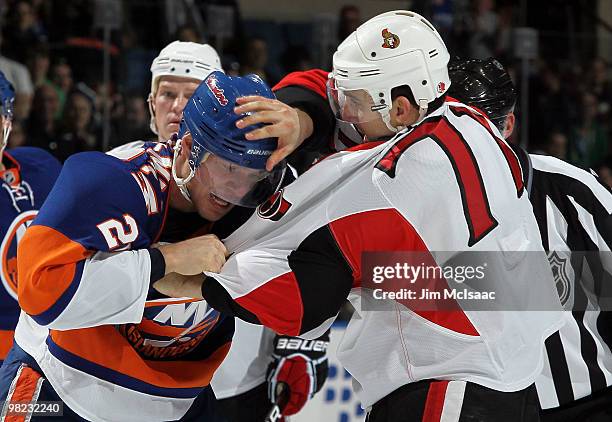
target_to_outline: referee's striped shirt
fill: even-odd
[[[612,266],[610,249],[612,245],[612,193],[592,174],[553,157],[530,154],[531,166],[524,165],[531,200],[539,227],[544,247],[548,252],[558,292],[565,308],[573,311],[564,313],[567,322],[562,329],[546,340],[543,372],[536,381],[541,407],[545,409],[557,407],[589,395],[612,385],[612,314],[610,310],[610,290],[612,286]],[[523,151],[521,160],[525,163],[526,155]]]

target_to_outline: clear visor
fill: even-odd
[[[195,176],[198,182],[210,187],[210,192],[219,199],[235,205],[252,208],[256,207],[274,193],[278,188],[284,175],[285,165],[277,165],[272,172],[244,167],[210,153],[206,153],[196,171]]]
[[[380,118],[380,111],[388,107],[384,104],[377,104],[368,91],[364,89],[346,89],[338,88],[334,77],[327,80],[327,92],[330,105],[337,119],[348,123],[355,124],[363,123],[376,120]]]

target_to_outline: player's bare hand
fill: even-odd
[[[278,148],[268,159],[266,165],[267,170],[271,171],[273,167],[298,148],[304,140],[312,134],[313,128],[312,119],[303,111],[292,107],[278,100],[266,98],[261,96],[245,96],[237,99],[238,106],[234,109],[237,114],[249,113],[249,115],[235,122],[238,128],[244,128],[257,123],[266,125],[249,132],[244,136],[249,140],[257,140],[267,138],[278,138]]]
[[[219,272],[225,262],[227,254],[227,250],[221,241],[214,235],[209,234],[180,242],[172,244],[161,245],[158,248],[163,254],[166,264],[166,274],[173,272],[184,275],[191,275],[200,274],[205,271],[214,272]]]
[[[203,274],[187,276],[179,274],[173,272],[168,274],[153,284],[153,288],[159,292],[169,297],[180,298],[184,297],[202,299],[202,284],[205,278]]]

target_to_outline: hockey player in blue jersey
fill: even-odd
[[[176,228],[187,221],[175,217],[180,212],[226,227],[222,222],[242,207],[254,206],[277,190],[287,169],[282,164],[268,173],[264,162],[276,147],[276,140],[251,142],[244,139],[245,130],[235,128],[234,104],[237,96],[257,94],[272,97],[270,89],[257,77],[232,78],[215,71],[201,83],[186,107],[178,138],[172,143],[148,143],[118,150],[111,155],[94,152],[77,154],[68,160],[41,213],[25,235],[20,250],[19,300],[23,311],[16,331],[15,344],[1,372],[0,399],[6,400],[5,411],[13,401],[60,400],[64,403],[64,420],[145,420],[149,421],[200,420],[205,413],[207,387],[214,372],[229,351],[234,322],[215,311],[205,301],[187,298],[172,299],[155,291],[154,283],[168,273],[191,274],[219,270],[225,260],[225,247],[213,234],[154,247],[158,241],[176,241]],[[172,212],[176,215],[167,225],[166,216]]]
[[[35,216],[52,187],[60,170],[60,163],[47,152],[37,148],[23,147],[5,151],[11,129],[13,114],[13,105],[15,96],[13,87],[0,71],[0,101],[2,125],[2,136],[0,142],[0,276],[2,283],[0,290],[0,361],[4,360],[13,343],[13,337],[20,311],[17,299],[17,244],[22,237],[25,230]]]

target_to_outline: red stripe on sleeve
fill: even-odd
[[[278,333],[297,337],[300,333],[304,312],[301,295],[296,277],[293,272],[288,272],[277,277],[269,281],[246,295],[236,299],[236,303],[251,312],[255,314],[263,325],[271,328]]]
[[[332,233],[342,253],[352,269],[356,287],[362,285],[362,253],[379,251],[394,252],[402,251],[423,252],[428,252],[427,246],[411,224],[395,209],[374,210],[350,215],[334,221],[329,224]],[[438,325],[453,331],[467,335],[478,336],[478,332],[457,303],[453,310],[432,311],[426,310],[412,310],[418,315]],[[430,254],[430,262],[436,262]]]
[[[302,87],[314,92],[327,100],[327,91],[326,86],[329,72],[319,69],[313,69],[313,70],[294,72],[288,74],[278,83],[273,88],[273,92],[289,86],[297,86]]]

